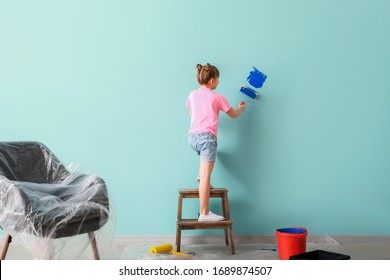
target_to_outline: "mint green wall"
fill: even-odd
[[[312,234],[390,234],[390,132],[389,128],[390,112],[390,38],[390,2],[385,0],[343,1],[286,0],[282,1],[209,1],[205,0],[189,1],[176,0],[158,1],[0,1],[0,86],[1,104],[0,140],[38,140],[46,144],[64,161],[78,163],[103,177],[107,182],[116,205],[117,234],[174,234],[175,228],[178,188],[195,187],[199,159],[186,143],[190,116],[184,104],[189,92],[196,88],[195,64],[211,62],[221,70],[219,91],[235,106],[246,97],[238,91],[252,67],[256,66],[268,76],[257,103],[248,103],[246,112],[239,119],[230,119],[225,113],[220,117],[219,152],[212,180],[214,185],[228,187],[235,234],[271,234],[276,228],[298,225],[306,226]],[[185,205],[185,216],[194,216],[198,211],[198,203],[194,201]],[[214,201],[211,209],[220,210]]]

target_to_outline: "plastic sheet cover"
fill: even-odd
[[[157,238],[153,241],[143,239],[137,240],[133,240],[131,244],[126,244],[121,253],[121,258],[129,260],[235,260],[239,259],[244,260],[279,260],[276,236],[269,236],[265,235],[260,238],[251,239],[249,236],[237,237],[236,247],[238,254],[232,255],[229,248],[224,242],[222,235],[217,239],[209,242],[204,239],[187,239],[181,247],[181,252],[189,254],[189,256],[181,256],[175,255],[169,252],[150,254],[150,248],[160,243],[172,242],[173,245],[176,240],[168,238]],[[307,241],[306,251],[319,250],[324,250],[342,254],[347,254],[346,250],[339,242],[329,235],[322,236],[308,236]],[[210,235],[206,237],[204,238],[210,238]]]
[[[12,236],[12,241],[21,242],[31,253],[34,259],[92,259],[91,238],[95,236],[99,253],[101,259],[112,258],[111,251],[115,228],[115,215],[112,200],[109,195],[105,181],[96,175],[78,172],[76,163],[66,166],[43,144],[38,142],[0,142],[0,226],[4,231]]]

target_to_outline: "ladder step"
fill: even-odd
[[[199,189],[180,189],[179,192],[179,194],[183,196],[183,198],[198,198],[199,196]],[[210,197],[221,197],[227,196],[227,194],[228,190],[225,188],[214,188],[210,189]]]
[[[200,222],[196,219],[184,219],[182,220],[177,222],[177,225],[182,229],[225,229],[229,228],[233,224],[233,220],[213,221],[209,221],[205,222],[205,221]]]

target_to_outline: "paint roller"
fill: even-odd
[[[154,246],[150,248],[149,252],[151,253],[149,254],[160,253],[165,253],[170,252],[174,249],[173,248],[171,244],[163,244],[155,246]]]
[[[177,252],[177,251],[173,249],[172,245],[167,243],[168,244],[163,244],[151,247],[149,251],[151,253],[149,254],[162,253],[171,253],[174,255],[185,257],[190,257],[194,255],[194,253],[188,253]]]
[[[257,102],[254,100],[247,100],[245,101],[243,101],[239,104],[241,105],[245,105],[246,103],[247,102]]]
[[[255,99],[258,95],[258,93],[254,90],[250,88],[245,86],[241,86],[240,91],[253,99]]]

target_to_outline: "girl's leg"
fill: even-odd
[[[200,170],[199,174],[200,178],[199,188],[200,208],[200,214],[203,215],[208,215],[209,211],[210,186],[210,183],[211,175],[214,165],[214,161],[201,161],[200,164]]]

